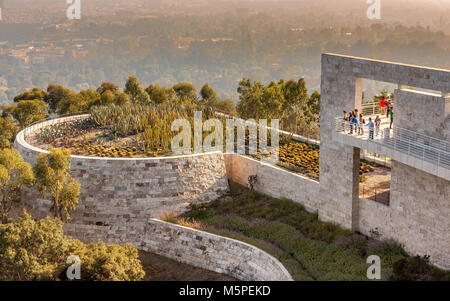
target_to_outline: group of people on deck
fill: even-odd
[[[349,127],[349,135],[364,135],[364,126],[366,125],[366,121],[362,113],[359,113],[357,108],[355,110],[348,112],[344,111],[343,123],[342,126],[345,131],[345,124],[347,123]],[[390,97],[386,100],[383,96],[380,103],[381,114],[386,114],[386,118],[390,118],[390,129],[392,129],[394,114],[394,109]],[[376,115],[375,121],[371,119],[373,118],[369,116],[367,125],[369,133],[369,139],[373,140],[375,136],[378,136],[379,134],[381,123],[381,119],[379,115]]]
[[[386,118],[390,118],[390,129],[392,129],[393,122],[394,118],[394,108],[390,97],[389,96],[387,100],[383,97],[382,97],[379,104],[380,106],[381,114],[386,114]]]
[[[364,135],[364,126],[366,123],[363,113],[358,113],[358,109],[353,110],[348,113],[344,111],[343,125],[343,129],[345,129],[345,123],[348,123],[350,132],[348,133],[351,135],[355,134],[358,135]],[[379,128],[381,121],[378,115],[374,123],[370,116],[368,122],[369,136],[369,140],[374,138],[374,134],[375,128],[378,136]]]

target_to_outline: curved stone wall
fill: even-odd
[[[165,222],[159,220],[151,219],[147,225],[147,231],[151,234],[143,239],[141,247],[144,250],[165,256],[187,264],[214,271],[219,273],[223,273],[244,281],[289,281],[293,280],[290,274],[280,262],[272,256],[258,248],[243,242],[201,231]]]
[[[277,259],[260,249],[256,247],[240,241],[189,228],[155,219],[149,219],[146,223],[138,238],[133,242],[139,249],[157,254],[188,264],[208,270],[229,275],[243,281],[289,281],[293,280],[290,274]],[[119,227],[103,227],[92,225],[66,224],[64,230],[66,234],[79,238],[88,243],[102,239],[107,243],[115,243],[123,241],[123,237],[128,237],[127,233]]]
[[[228,189],[228,184],[223,154],[219,153],[208,153],[195,155],[158,158],[103,158],[72,156],[71,165],[71,173],[81,184],[80,202],[76,211],[72,213],[72,223],[85,225],[112,226],[121,228],[132,227],[137,229],[130,232],[130,236],[136,235],[150,217],[158,217],[166,211],[183,212],[190,204],[211,201],[218,197]],[[15,146],[27,162],[34,164],[37,158],[38,154],[45,151],[30,145],[25,140],[25,136],[47,125],[88,117],[87,115],[56,119],[37,124],[20,132],[16,137]],[[31,189],[26,198],[26,206],[36,218],[48,215],[51,203],[47,200],[43,200],[35,189]],[[134,240],[130,237],[129,241]]]
[[[206,269],[227,274],[242,280],[293,280],[280,262],[265,252],[253,246],[231,239],[153,219],[165,212],[182,212],[191,204],[212,201],[228,189],[228,184],[224,156],[221,152],[195,155],[160,158],[122,158],[118,159],[72,156],[71,165],[71,173],[81,184],[80,202],[75,212],[71,213],[72,220],[64,225],[65,233],[86,242],[96,242],[99,238],[108,243],[130,242],[143,250],[153,252],[189,264]],[[15,146],[27,162],[34,164],[39,154],[47,152],[27,143],[26,136],[46,126],[72,120],[87,118],[88,114],[51,120],[35,125],[20,132],[16,137]],[[24,199],[25,207],[38,219],[49,214],[51,201],[40,198],[37,190],[32,188]]]

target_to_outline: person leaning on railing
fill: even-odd
[[[371,117],[369,117],[369,121],[368,125],[369,131],[369,139],[372,140],[374,139],[374,126],[375,126],[374,122],[373,122]]]
[[[357,116],[357,111],[355,110],[353,117],[353,127],[354,125],[355,134],[358,135],[359,133],[358,128],[359,130],[360,126],[359,121],[357,117],[358,115]]]
[[[355,112],[349,112],[348,123],[349,121],[350,129],[350,135],[354,134],[353,133],[353,119],[354,121],[353,113]]]
[[[390,129],[392,129],[392,127],[394,119],[394,107],[392,106],[391,105],[389,114],[390,116]]]
[[[362,135],[364,135],[364,131],[363,127],[365,124],[365,119],[363,117],[363,113],[360,113],[359,118],[359,133],[357,134]]]
[[[378,114],[377,116],[376,114],[375,124],[375,128],[376,130],[375,135],[378,136],[379,134],[379,132],[381,124],[381,119]]]
[[[385,113],[386,101],[384,97],[381,98],[383,99],[381,99],[379,104],[380,106],[381,114],[383,114],[383,116],[386,112]]]

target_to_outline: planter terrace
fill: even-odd
[[[74,223],[78,223],[86,225],[124,225],[131,221],[137,227],[143,227],[148,218],[161,216],[164,212],[182,212],[191,204],[210,201],[215,199],[228,189],[228,185],[225,164],[223,154],[218,152],[192,155],[151,158],[110,158],[71,156],[71,173],[81,184],[80,202],[76,211],[71,214]],[[28,163],[34,164],[39,154],[48,152],[29,144],[25,138],[38,130],[50,125],[88,118],[89,114],[55,119],[36,124],[20,132],[17,136],[14,146]],[[26,200],[32,200],[26,204],[32,213],[38,217],[47,215],[51,204],[49,200],[41,199],[36,189],[31,189]]]

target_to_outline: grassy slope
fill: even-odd
[[[400,246],[392,242],[384,242],[345,230],[332,224],[318,221],[317,215],[309,213],[300,205],[291,201],[276,199],[252,192],[247,189],[235,184],[231,184],[232,189],[227,195],[212,203],[193,206],[190,211],[179,217],[165,217],[169,221],[190,225],[203,230],[243,241],[256,246],[271,254],[282,262],[296,280],[367,280],[366,273],[369,266],[366,262],[366,258],[370,255],[378,255],[381,259],[381,275],[383,280],[397,279],[408,280],[450,280],[450,273],[441,271],[429,265],[422,258],[410,258]]]

